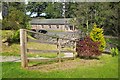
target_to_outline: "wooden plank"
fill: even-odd
[[[52,35],[44,34],[42,33],[29,30],[25,30],[32,33],[33,33],[42,35],[51,37],[56,38],[62,39],[65,40],[75,41],[75,39],[63,38],[57,37]]]
[[[66,53],[73,52],[75,51],[69,50],[61,50],[62,53]]]
[[[41,62],[50,61],[59,61],[59,58],[43,58],[45,59],[37,58],[28,58],[29,63],[31,61],[43,61]],[[62,57],[61,60],[69,59],[73,59],[73,57]]]
[[[57,50],[41,50],[31,49],[27,49],[27,52],[31,52],[40,53],[57,53],[59,51]],[[65,50],[61,50],[62,53],[73,52],[75,51],[67,50],[69,51]]]
[[[28,66],[27,59],[27,55],[26,54],[27,50],[26,45],[27,42],[26,33],[25,29],[20,29],[20,42],[21,54],[21,66],[24,68]]]
[[[62,60],[67,59],[74,59],[74,57],[63,57],[61,58]]]
[[[53,36],[45,34],[38,32],[33,31],[29,30],[26,30],[26,31],[37,34],[47,36],[55,38],[59,38],[58,37],[51,35]]]
[[[61,58],[60,60],[61,56],[60,57],[61,50],[60,39],[58,37],[57,40],[58,46],[57,47],[58,51],[57,56],[59,60],[59,62],[61,62]]]
[[[73,50],[74,50],[73,55],[74,60],[76,56],[75,57],[76,49],[76,41],[74,41],[74,45]]]
[[[48,61],[52,61],[56,60],[57,62],[58,58],[47,58],[43,59],[37,58],[28,58],[29,63],[31,61],[43,61],[41,62]]]
[[[57,45],[57,43],[49,42],[47,42],[39,40],[35,40],[28,38],[28,42],[34,42],[39,43],[50,44]]]
[[[57,53],[59,51],[55,50],[41,50],[31,49],[27,49],[27,52],[31,52],[40,53],[49,53],[47,52],[52,53]]]

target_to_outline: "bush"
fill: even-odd
[[[17,30],[2,30],[2,42],[4,43],[8,43],[10,46],[11,43],[15,43],[20,41],[20,37],[18,36],[20,36],[19,32],[21,31]]]
[[[76,50],[78,54],[78,56],[87,58],[94,57],[101,55],[101,52],[99,50],[99,45],[100,43],[99,42],[95,42],[89,37],[85,37],[85,38],[77,42],[77,46]]]
[[[106,46],[106,42],[104,38],[103,31],[103,29],[101,28],[97,28],[97,25],[95,23],[92,30],[90,33],[90,38],[95,42],[100,42],[99,49],[101,51],[103,51],[104,50]]]
[[[17,30],[17,32],[16,30],[10,39],[12,43],[16,42],[20,42],[20,30]]]
[[[117,47],[115,48],[110,48],[111,54],[113,57],[117,55],[118,55],[119,51]]]
[[[14,32],[13,30],[1,30],[2,32],[2,40],[6,40],[12,36]]]

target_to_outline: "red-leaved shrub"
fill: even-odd
[[[94,57],[101,55],[101,53],[99,49],[99,46],[100,42],[96,42],[92,41],[92,39],[91,38],[87,36],[88,37],[83,38],[85,39],[80,40],[77,42],[77,46],[76,50],[78,54],[79,57],[83,57],[87,58]]]

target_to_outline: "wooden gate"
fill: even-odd
[[[59,60],[57,61],[61,62],[61,59],[65,59],[68,57],[64,58],[66,57],[62,58],[60,57],[60,53],[63,52],[63,53],[68,52],[72,52],[73,54],[72,60],[73,59],[75,58],[76,46],[76,40],[74,39],[62,38],[49,35],[36,32],[29,30],[24,29],[20,29],[20,41],[21,55],[21,66],[24,68],[28,66],[28,62],[31,61],[40,61],[38,60],[42,61],[42,59],[35,59],[31,59],[27,57],[27,52],[36,52],[34,53],[38,52],[42,52],[43,53],[48,52],[52,52],[57,53],[57,58],[45,59],[43,59],[44,61],[46,60],[50,61],[48,60]],[[27,42],[34,42],[48,44],[52,44],[57,46],[57,50],[39,50],[31,49],[27,48],[27,44],[26,46]],[[46,42],[43,40],[44,41],[40,40],[36,40],[28,38],[27,33],[28,32],[40,35],[47,36],[52,37],[50,38],[55,38],[56,39],[56,43],[50,42]],[[64,40],[68,40],[73,42],[74,43],[73,48],[73,50],[62,50],[61,46],[61,42]]]

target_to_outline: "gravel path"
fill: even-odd
[[[21,59],[19,58],[21,57],[15,56],[0,56],[0,62],[20,62]]]
[[[21,62],[21,61],[20,57],[16,56],[0,56],[0,62]],[[73,57],[73,53],[64,53],[65,56],[63,57]],[[38,58],[41,59],[45,59],[47,58],[41,57]],[[30,58],[34,58],[36,57],[32,57]]]

